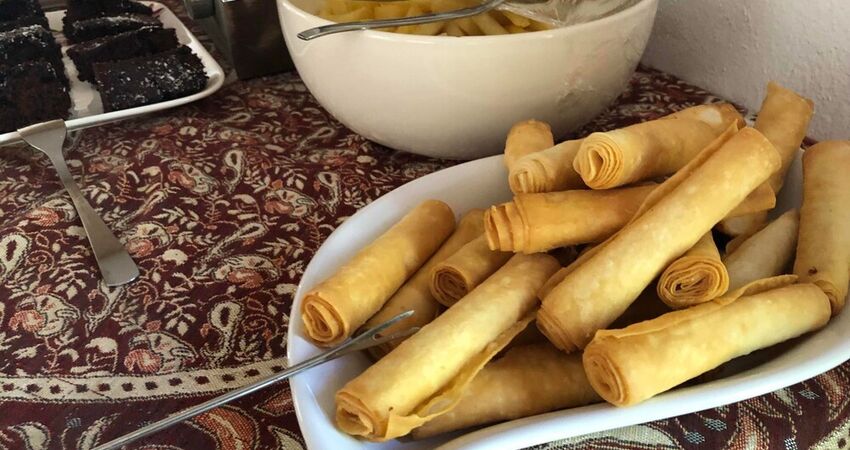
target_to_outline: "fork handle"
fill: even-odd
[[[70,173],[64,157],[60,154],[42,149],[54,167],[65,189],[69,194],[82,223],[100,271],[107,286],[120,286],[136,279],[139,274],[138,268],[124,247],[85,198]]]
[[[299,39],[307,41],[323,36],[338,33],[351,31],[383,28],[430,23],[467,17],[483,13],[493,9],[505,2],[507,0],[489,0],[478,6],[437,13],[427,14],[411,17],[338,23],[312,28],[301,32],[297,34]]]

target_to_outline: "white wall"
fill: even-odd
[[[816,139],[850,139],[850,0],[661,0],[654,30],[644,58],[645,64],[668,72],[755,111],[761,102],[766,82],[772,79],[816,101],[815,116],[808,134]]]

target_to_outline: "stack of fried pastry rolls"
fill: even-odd
[[[409,435],[416,438],[603,401],[619,406],[634,405],[725,365],[728,361],[824,327],[844,307],[850,276],[850,142],[827,141],[808,148],[803,157],[803,197],[800,209],[777,210],[777,196],[797,155],[814,109],[811,100],[771,82],[754,127],[748,127],[731,104],[698,105],[657,119],[556,144],[548,123],[526,120],[510,128],[503,155],[513,197],[468,212],[455,224],[455,211],[436,199],[419,204],[303,298],[301,315],[306,335],[321,347],[339,344],[361,328],[373,327],[407,310],[415,313],[386,332],[420,327],[414,335],[370,350],[376,362],[336,391],[334,419],[340,431],[368,440],[383,441]]]
[[[582,188],[589,179],[592,188],[607,188],[628,183],[627,179],[634,181],[671,173],[686,163],[706,144],[734,123],[739,129],[744,123],[742,116],[729,104],[712,104],[692,107],[659,119],[607,133],[594,133],[589,143],[587,139],[567,141],[542,151],[531,152],[509,165],[509,185],[514,193],[530,193],[551,192]]]
[[[793,284],[794,276],[786,276],[773,280],[768,280],[740,290],[729,296],[671,313],[621,329],[602,330],[597,333],[585,350],[583,356],[585,370],[590,383],[598,394],[607,401],[618,406],[632,405],[676,386],[732,359],[820,328],[830,319],[830,304],[825,294],[814,284]]]
[[[439,313],[441,308],[439,303],[432,294],[431,285],[431,270],[475,239],[483,236],[483,219],[484,211],[480,209],[475,209],[468,212],[462,217],[453,233],[424,265],[388,300],[380,310],[365,323],[364,328],[371,328],[387,321],[397,315],[406,311],[414,311],[413,315],[395,324],[383,332],[387,335],[411,328],[423,326],[435,318]],[[370,348],[369,352],[376,358],[385,354],[400,344],[401,340],[394,340],[379,346]]]
[[[572,269],[543,299],[537,322],[542,332],[559,348],[568,352],[584,348],[598,330],[606,328],[635,300],[640,292],[676,258],[692,247],[721,220],[772,174],[782,164],[779,155],[767,139],[756,130],[748,127],[736,132],[734,124],[710,144],[683,168],[653,191],[635,217],[616,234],[574,263]]]
[[[553,257],[543,254],[514,256],[500,269],[466,296],[338,391],[336,395],[336,423],[344,432],[371,440],[380,441],[405,435],[430,420],[450,410],[461,398],[465,388],[476,373],[514,337],[530,323],[538,303],[536,292],[549,276],[557,270],[559,264]]]
[[[320,346],[331,346],[341,343],[383,307],[386,302],[438,249],[442,243],[453,232],[455,225],[454,213],[447,204],[435,200],[429,200],[417,206],[370,245],[360,251],[333,275],[308,292],[302,302],[301,315],[308,338]]]

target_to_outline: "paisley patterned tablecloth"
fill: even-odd
[[[76,213],[45,158],[23,147],[4,147],[0,156],[0,449],[85,449],[227,390],[261,378],[283,367],[290,306],[301,273],[323,240],[347,217],[366,204],[402,184],[454,163],[398,153],[371,143],[342,126],[317,104],[295,73],[231,83],[209,99],[158,115],[83,131],[65,152],[86,196],[125,243],[141,268],[141,279],[126,287],[110,288],[101,283]],[[637,448],[764,449],[844,448],[848,447],[850,366],[846,364],[812,380],[741,403],[675,418],[545,445],[540,448]],[[304,447],[286,385],[212,411],[131,447],[139,449],[299,449]],[[690,105],[716,100],[712,95],[664,74],[641,67],[615,105],[578,133],[612,128],[656,117]],[[182,7],[174,0],[167,2],[182,15]]]

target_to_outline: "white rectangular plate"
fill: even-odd
[[[71,117],[65,122],[69,131],[77,130],[180,106],[211,95],[223,85],[225,75],[221,67],[198,40],[171,10],[161,3],[144,1],[147,5],[152,6],[158,19],[162,22],[164,27],[175,29],[179,42],[190,47],[199,58],[204,66],[208,79],[206,88],[194,94],[176,99],[128,109],[109,112],[104,112],[99,94],[92,84],[80,81],[77,77],[77,71],[72,61],[65,54],[66,49],[70,46],[60,34],[58,41],[61,45],[67,74],[70,80],[70,94],[72,102]],[[62,20],[66,11],[54,11],[46,13],[50,28],[54,33],[62,31]],[[15,131],[0,134],[0,146],[21,142],[19,134]]]
[[[758,396],[810,378],[837,366],[850,357],[850,314],[845,312],[836,317],[822,330],[772,350],[737,359],[734,365],[748,369],[711,382],[675,389],[635,406],[622,408],[601,404],[554,412],[504,423],[466,433],[459,432],[422,441],[396,440],[383,443],[369,443],[357,440],[337,430],[333,423],[335,391],[370,365],[365,355],[349,355],[301,374],[291,380],[292,393],[300,426],[309,447],[315,449],[428,449],[438,447],[445,449],[513,449],[708,409]],[[472,208],[482,208],[511,199],[501,156],[493,156],[440,171],[409,183],[387,194],[353,215],[327,239],[306,269],[293,304],[288,339],[288,359],[295,364],[322,351],[305,340],[299,312],[302,298],[309,289],[334,272],[358,250],[368,244],[421,201],[433,198],[445,201],[459,215]],[[802,186],[801,164],[798,157],[791,169],[774,215],[799,206]]]

